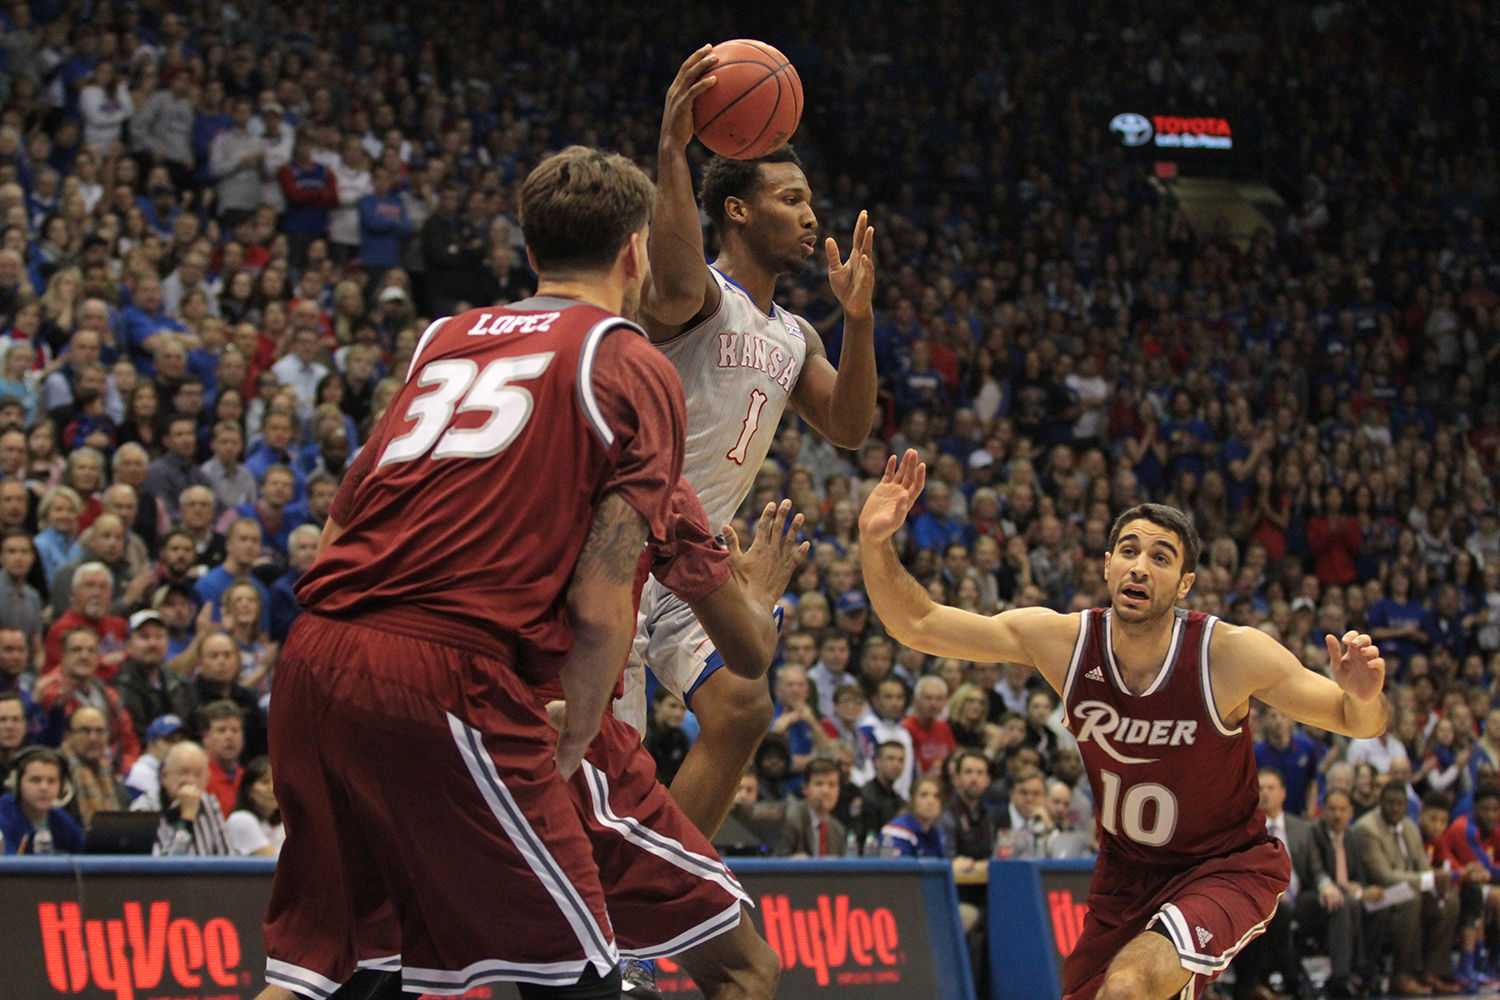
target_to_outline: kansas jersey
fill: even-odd
[[[805,362],[808,347],[797,316],[776,305],[767,317],[744,290],[713,267],[708,270],[720,288],[720,303],[716,311],[698,324],[658,346],[676,368],[681,379],[687,407],[687,438],[683,473],[699,495],[714,531],[729,521],[749,492],[772,443],[782,414]]]
[[[1243,726],[1227,729],[1213,700],[1208,652],[1217,617],[1176,610],[1170,647],[1154,681],[1139,696],[1128,692],[1113,654],[1110,610],[1092,609],[1081,613],[1079,634],[1064,682],[1065,721],[1076,737],[1093,790],[1101,832],[1101,852],[1119,861],[1155,867],[1189,865],[1246,848],[1266,837],[1266,820],[1258,804],[1258,782],[1251,735]]]

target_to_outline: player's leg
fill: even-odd
[[[1100,1000],[1164,1000],[1180,995],[1195,976],[1182,965],[1177,949],[1165,933],[1153,928],[1130,940],[1110,963],[1096,997]]]
[[[676,960],[691,976],[707,1000],[769,1000],[774,994],[780,974],[780,963],[777,955],[756,931],[747,907],[742,907],[741,919],[734,929],[680,954]]]
[[[672,796],[696,827],[711,838],[722,824],[732,804],[738,781],[772,722],[773,706],[767,681],[745,679],[725,669],[714,669],[691,695],[689,704],[700,724],[700,732],[670,787]]]
[[[747,680],[727,670],[708,636],[687,605],[651,580],[643,596],[643,609],[650,598],[654,604],[647,627],[644,660],[661,684],[682,698],[698,719],[700,732],[671,785],[672,796],[694,825],[711,839],[729,811],[739,779],[769,728],[774,712],[767,680]],[[618,716],[644,732],[644,701],[642,696],[638,718],[621,711]]]
[[[582,766],[569,785],[587,828],[622,956],[639,960],[677,956],[707,997],[771,997],[780,963],[743,913],[748,896],[708,842],[707,837],[691,823],[664,787],[655,780],[655,764],[632,728],[607,714]],[[627,996],[644,984],[630,984],[627,978]]]

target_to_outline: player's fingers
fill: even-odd
[[[722,531],[727,549],[731,554],[738,555],[741,551],[740,541],[736,531],[731,525],[724,525]]]
[[[916,475],[916,480],[913,486],[913,490],[916,495],[920,495],[925,488],[926,468],[925,463],[918,463]]]
[[[717,82],[716,76],[709,75],[699,80],[690,87],[685,96],[686,100],[691,101],[696,99],[699,95],[715,86]]]
[[[804,514],[798,513],[792,520],[790,528],[782,538],[784,545],[790,548],[794,548],[801,533],[804,522]]]
[[[888,458],[883,481],[892,481],[896,479],[898,468],[898,461],[897,456],[893,455]]]
[[[753,541],[768,544],[772,543],[777,536],[775,529],[775,519],[780,507],[774,503],[767,503],[763,508],[755,527],[755,537]]]
[[[784,499],[773,508],[770,529],[772,538],[779,541],[785,539],[787,521],[791,514],[792,506],[790,499]]]
[[[806,558],[810,550],[810,541],[804,541],[798,546],[793,555],[793,567],[800,565]]]
[[[1330,657],[1331,661],[1337,664],[1341,657],[1341,645],[1338,639],[1330,633],[1325,635],[1326,644]]]
[[[825,241],[825,253],[830,270],[836,270],[844,265],[838,249],[837,244],[833,237],[828,237]]]

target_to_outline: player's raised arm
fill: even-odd
[[[590,533],[576,564],[567,593],[567,602],[574,639],[573,650],[559,674],[569,711],[558,740],[557,764],[565,779],[577,769],[587,747],[598,731],[604,708],[609,701],[632,640],[635,622],[633,591],[634,575],[648,531],[646,519],[616,493],[609,493],[598,508]]]
[[[895,640],[932,655],[980,661],[1018,662],[1035,666],[1054,689],[1061,690],[1071,650],[1078,631],[1077,616],[1064,616],[1045,608],[1015,609],[990,617],[937,604],[899,562],[891,540],[923,490],[926,466],[918,460],[915,450],[907,450],[898,467],[895,456],[890,457],[884,476],[861,510],[859,546],[865,586],[877,615]]]
[[[801,324],[809,347],[808,357],[791,399],[799,414],[836,445],[851,450],[858,448],[869,435],[874,417],[878,385],[873,343],[874,229],[863,210],[856,221],[848,260],[842,259],[836,241],[830,237],[825,242],[830,286],[844,311],[844,332],[838,369],[831,364],[818,334],[805,321]]]
[[[693,136],[693,104],[697,95],[715,85],[711,72],[719,57],[706,45],[692,54],[682,65],[667,94],[659,142],[657,186],[648,251],[652,276],[641,306],[643,324],[654,342],[675,337],[695,316],[711,312],[718,306],[719,287],[710,277],[704,251],[701,226],[686,149]]]
[[[1355,738],[1379,737],[1386,729],[1388,705],[1383,695],[1385,663],[1371,637],[1350,630],[1341,641],[1331,635],[1326,636],[1332,679],[1305,667],[1295,656],[1272,637],[1253,627],[1220,626],[1216,631],[1210,655],[1224,667],[1215,667],[1215,696],[1233,719],[1250,696],[1258,699],[1299,721]]]

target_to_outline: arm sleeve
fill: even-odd
[[[683,477],[679,478],[672,495],[668,526],[669,535],[663,544],[653,547],[652,572],[661,584],[685,602],[691,604],[716,590],[730,578],[729,555],[718,543],[708,524],[707,516],[696,493]]]
[[[640,334],[623,325],[604,333],[587,374],[591,388],[591,399],[583,401],[587,411],[592,403],[613,439],[608,445],[615,465],[600,490],[600,496],[614,491],[647,520],[650,540],[661,543],[669,539],[672,495],[681,473],[684,453],[685,409],[680,380],[669,362]]]

